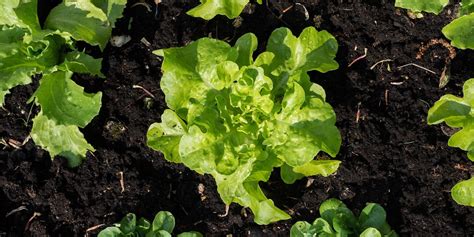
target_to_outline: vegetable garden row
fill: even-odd
[[[469,236],[474,234],[474,178],[470,177],[474,151],[474,78],[474,1],[386,0],[255,1],[243,0],[160,1],[94,0],[5,0],[0,3],[0,185],[0,235],[13,236],[182,236],[409,236]]]

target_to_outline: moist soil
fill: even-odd
[[[420,48],[434,39],[443,39],[440,29],[455,17],[459,2],[452,3],[438,16],[427,14],[422,19],[411,19],[405,10],[396,9],[392,0],[332,0],[268,1],[264,5],[250,4],[238,21],[218,17],[208,22],[188,16],[184,13],[198,4],[198,0],[188,1],[163,0],[157,8],[150,1],[151,10],[131,0],[113,35],[130,34],[133,40],[120,48],[109,46],[102,55],[97,49],[86,48],[87,52],[103,57],[105,80],[84,75],[75,75],[74,80],[89,92],[103,92],[101,113],[83,130],[86,138],[97,149],[76,169],[67,168],[64,158],[51,160],[47,152],[36,147],[31,140],[22,145],[31,129],[31,118],[38,112],[38,108],[26,103],[38,85],[38,77],[32,85],[15,88],[7,98],[5,108],[0,111],[0,139],[19,143],[17,147],[0,145],[0,236],[73,236],[96,235],[102,228],[100,224],[111,225],[130,212],[151,219],[160,210],[172,211],[177,221],[176,232],[196,230],[211,236],[287,236],[292,224],[299,220],[311,221],[318,217],[318,208],[321,202],[330,197],[339,198],[357,213],[369,202],[377,202],[385,207],[390,225],[402,236],[474,236],[474,209],[457,205],[450,197],[450,189],[458,181],[469,178],[472,166],[463,151],[446,146],[451,130],[443,125],[427,126],[426,119],[428,108],[445,93],[460,95],[463,81],[474,76],[474,51],[458,51],[454,60],[449,61],[449,49],[438,43],[419,53]],[[337,112],[337,125],[344,139],[337,159],[344,161],[336,174],[326,178],[316,177],[302,180],[292,185],[285,185],[276,174],[262,187],[278,206],[292,215],[292,219],[265,226],[256,225],[249,210],[233,204],[225,217],[225,206],[219,198],[214,181],[210,176],[201,176],[181,165],[166,162],[161,154],[147,147],[145,135],[150,124],[160,121],[160,115],[166,107],[160,85],[160,58],[152,54],[153,49],[181,46],[199,38],[208,36],[234,43],[239,36],[247,32],[255,32],[260,42],[259,51],[264,50],[266,41],[273,30],[284,25],[298,35],[307,25],[330,31],[340,43],[337,59],[341,68],[328,74],[310,73],[312,80],[326,88],[327,99]],[[439,89],[439,79],[448,60],[451,79],[445,88]],[[41,9],[51,9],[57,1],[43,1]],[[414,66],[403,66],[411,63],[422,66],[434,73]],[[353,62],[366,51],[366,57]]]

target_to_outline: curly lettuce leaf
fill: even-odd
[[[20,0],[2,0],[4,1],[0,1],[0,26],[3,25],[9,26],[26,27],[26,26],[17,16],[14,10],[20,4]]]
[[[162,65],[162,70],[166,72],[161,79],[161,88],[166,95],[165,100],[170,109],[175,110],[177,114],[185,118],[191,104],[191,98],[198,100],[202,100],[206,97],[206,93],[212,88],[212,79],[217,78],[217,66],[220,62],[237,60],[237,50],[233,48],[225,42],[207,38],[203,38],[183,48],[172,48],[165,50],[161,50],[155,51],[155,54],[165,57],[165,60]]]
[[[395,6],[398,7],[408,9],[417,12],[426,12],[431,13],[438,14],[449,4],[449,0],[396,0],[395,2]]]
[[[63,125],[59,124],[54,120],[47,117],[41,113],[33,119],[33,127],[31,133],[32,138],[36,144],[42,147],[50,153],[51,157],[54,157],[58,155],[62,156],[66,158],[70,167],[76,167],[81,163],[88,151],[94,151],[94,148],[89,144],[87,142],[77,126],[73,125]]]
[[[31,136],[36,144],[41,146],[49,152],[52,158],[57,155],[66,157],[71,167],[77,166],[85,156],[87,151],[94,151],[93,147],[87,143],[79,129],[85,127],[99,112],[101,105],[101,93],[91,94],[85,93],[82,88],[76,84],[71,80],[72,72],[57,71],[53,73],[44,75],[40,82],[40,85],[34,95],[35,100],[41,107],[41,112],[33,121],[33,128],[31,132]]]
[[[65,0],[64,2],[52,9],[44,24],[46,29],[57,30],[68,33],[76,40],[85,41],[91,45],[98,46],[103,50],[105,47],[111,35],[111,27],[107,20],[107,16],[101,9],[97,7],[88,0]]]
[[[59,60],[59,56],[58,52],[61,48],[61,44],[56,43],[61,40],[55,36],[51,36],[43,40],[32,42],[28,44],[20,43],[14,44],[13,42],[3,41],[10,45],[11,47],[8,52],[0,56],[0,107],[4,102],[4,96],[9,93],[9,90],[17,86],[31,83],[31,76],[46,70],[51,67],[57,64]]]
[[[100,77],[105,78],[101,71],[102,65],[102,59],[96,59],[89,55],[82,52],[77,51],[73,51],[68,53],[64,57],[64,62],[59,66],[58,66],[61,70],[66,71],[71,71],[77,73],[86,73]]]
[[[474,13],[470,13],[470,14],[462,16],[456,19],[442,29],[443,34],[450,40],[452,45],[460,49],[474,49],[474,27],[472,27],[474,24]]]
[[[336,70],[339,66],[335,59],[338,48],[337,40],[331,34],[326,31],[318,31],[312,27],[308,27],[301,33],[299,37],[294,36],[289,29],[285,28],[276,29],[270,36],[267,47],[267,51],[259,55],[255,61],[255,65],[264,68],[265,72],[274,82],[273,93],[276,96],[284,96],[287,87],[292,85],[292,82],[296,82],[304,88],[306,96],[311,96],[318,93],[324,99],[324,91],[317,85],[310,82],[307,72],[315,70],[325,73],[332,70]]]
[[[91,94],[85,93],[83,88],[72,81],[72,72],[59,71],[54,73],[44,75],[40,82],[40,85],[33,96],[41,107],[43,115],[49,118],[54,119],[60,124],[78,126],[82,128],[86,126],[99,112],[101,105],[101,93]]]
[[[187,14],[195,17],[199,17],[204,19],[209,20],[213,18],[217,15],[223,15],[230,19],[236,18],[242,12],[245,7],[249,2],[249,0],[200,0],[201,4],[194,8],[188,11]],[[257,0],[258,4],[262,4],[262,0]]]
[[[337,68],[334,58],[337,50],[337,42],[328,33],[307,29],[298,39],[286,29],[281,28],[275,32],[270,39],[269,48],[272,52],[264,52],[263,55],[272,55],[271,59],[254,61],[252,56],[257,47],[257,38],[252,34],[247,34],[241,37],[233,47],[222,41],[204,38],[183,47],[154,51],[164,57],[161,86],[170,110],[166,110],[162,116],[162,122],[151,125],[147,135],[148,145],[152,148],[162,152],[167,160],[185,165],[198,173],[212,175],[216,181],[218,191],[223,201],[227,204],[234,202],[250,208],[254,214],[256,223],[265,224],[289,218],[288,214],[277,208],[271,200],[266,197],[259,186],[259,182],[267,182],[275,166],[287,170],[288,177],[281,175],[284,181],[290,183],[305,176],[314,175],[326,176],[335,172],[340,162],[334,161],[313,160],[320,151],[324,151],[333,156],[338,152],[341,141],[339,132],[335,126],[335,114],[331,106],[325,102],[325,91],[316,84],[310,82],[307,71],[314,70],[326,71]],[[283,40],[284,47],[275,45]]]

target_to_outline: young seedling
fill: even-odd
[[[342,201],[335,199],[328,199],[321,204],[319,211],[321,217],[316,219],[312,224],[305,221],[300,221],[294,224],[290,231],[290,237],[324,237],[328,236],[367,237],[398,237],[397,233],[390,227],[386,220],[386,213],[383,207],[378,204],[372,203],[368,203],[366,207],[360,213],[359,217],[356,217],[353,213]]]
[[[100,232],[97,237],[124,237],[128,236],[132,237],[171,237],[173,231],[175,227],[175,219],[173,215],[169,212],[165,211],[160,211],[155,217],[151,224],[146,218],[141,218],[137,221],[135,214],[131,213],[127,214],[120,222],[115,224],[111,227],[108,227]],[[202,237],[203,235],[198,232],[193,231],[191,232],[184,232],[176,236],[178,237]]]

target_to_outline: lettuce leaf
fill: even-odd
[[[313,160],[321,150],[334,157],[338,153],[341,142],[341,137],[335,125],[335,114],[331,106],[325,102],[325,91],[317,84],[310,82],[307,72],[313,70],[324,72],[335,69],[339,66],[334,60],[337,50],[337,42],[330,34],[324,31],[319,32],[312,28],[306,28],[299,37],[295,37],[287,28],[279,28],[273,33],[267,45],[267,51],[258,56],[255,63],[252,56],[257,47],[257,38],[251,32],[239,38],[234,46],[215,39],[203,38],[184,47],[159,50],[154,52],[164,57],[161,85],[169,109],[164,112],[160,123],[152,124],[147,134],[148,146],[163,153],[166,159],[172,162],[181,163],[201,174],[209,174],[214,177],[220,196],[227,205],[233,202],[250,208],[255,215],[255,223],[264,224],[290,218],[288,214],[276,207],[273,202],[265,196],[259,185],[260,181],[267,181],[275,167],[282,167],[282,177],[285,182],[292,183],[305,176],[314,175],[326,176],[335,172],[341,162],[326,160]]]
[[[430,13],[439,14],[449,2],[449,0],[396,0],[395,2],[395,6],[398,7],[408,9],[417,12],[422,12],[422,11]]]
[[[85,41],[91,45],[98,46],[103,50],[111,36],[112,29],[110,25],[107,21],[107,15],[100,9],[87,0],[79,0],[75,1],[71,0],[65,0],[64,2],[52,9],[45,22],[45,27],[54,30],[58,30],[69,33],[75,39]]]
[[[122,13],[126,5],[127,1],[128,0],[91,0],[93,4],[102,10],[107,16],[108,20],[113,28],[114,26],[115,28],[115,23],[117,19],[122,17]]]
[[[75,167],[79,165],[87,152],[88,151],[94,151],[94,148],[89,144],[87,142],[77,126],[71,125],[62,125],[57,123],[56,121],[45,116],[40,113],[33,120],[33,127],[31,132],[31,136],[34,142],[49,152],[52,158],[58,155],[65,157],[70,167]]]
[[[451,127],[456,128],[462,128],[462,129],[449,138],[448,145],[462,149],[468,152],[468,158],[474,162],[474,109],[474,79],[471,79],[466,81],[463,88],[464,97],[462,98],[451,95],[446,95],[440,98],[428,112],[428,124],[438,124],[444,122]]]
[[[213,18],[217,15],[224,15],[230,19],[236,18],[242,12],[245,7],[249,2],[249,0],[200,0],[201,4],[186,13],[194,17],[199,17],[204,19],[209,20]],[[258,4],[262,4],[262,0],[257,0]]]
[[[474,206],[474,178],[471,178],[471,179],[459,182],[452,188],[451,193],[452,196],[455,201],[459,204],[467,206]]]
[[[462,16],[456,19],[442,29],[443,34],[450,40],[452,45],[460,49],[474,49],[474,27],[472,27],[474,24],[474,13],[470,13],[470,14]]]
[[[462,0],[462,4],[461,15],[467,15],[474,12],[474,0]]]
[[[31,134],[34,142],[48,151],[52,157],[59,155],[66,157],[69,163],[69,166],[74,167],[80,164],[81,159],[85,157],[87,151],[94,151],[93,147],[87,143],[79,129],[85,127],[99,112],[101,105],[101,93],[91,94],[85,93],[82,88],[76,84],[71,80],[72,72],[57,71],[53,73],[44,75],[40,82],[40,85],[34,95],[35,100],[41,107],[41,112],[33,121],[33,128]]]

